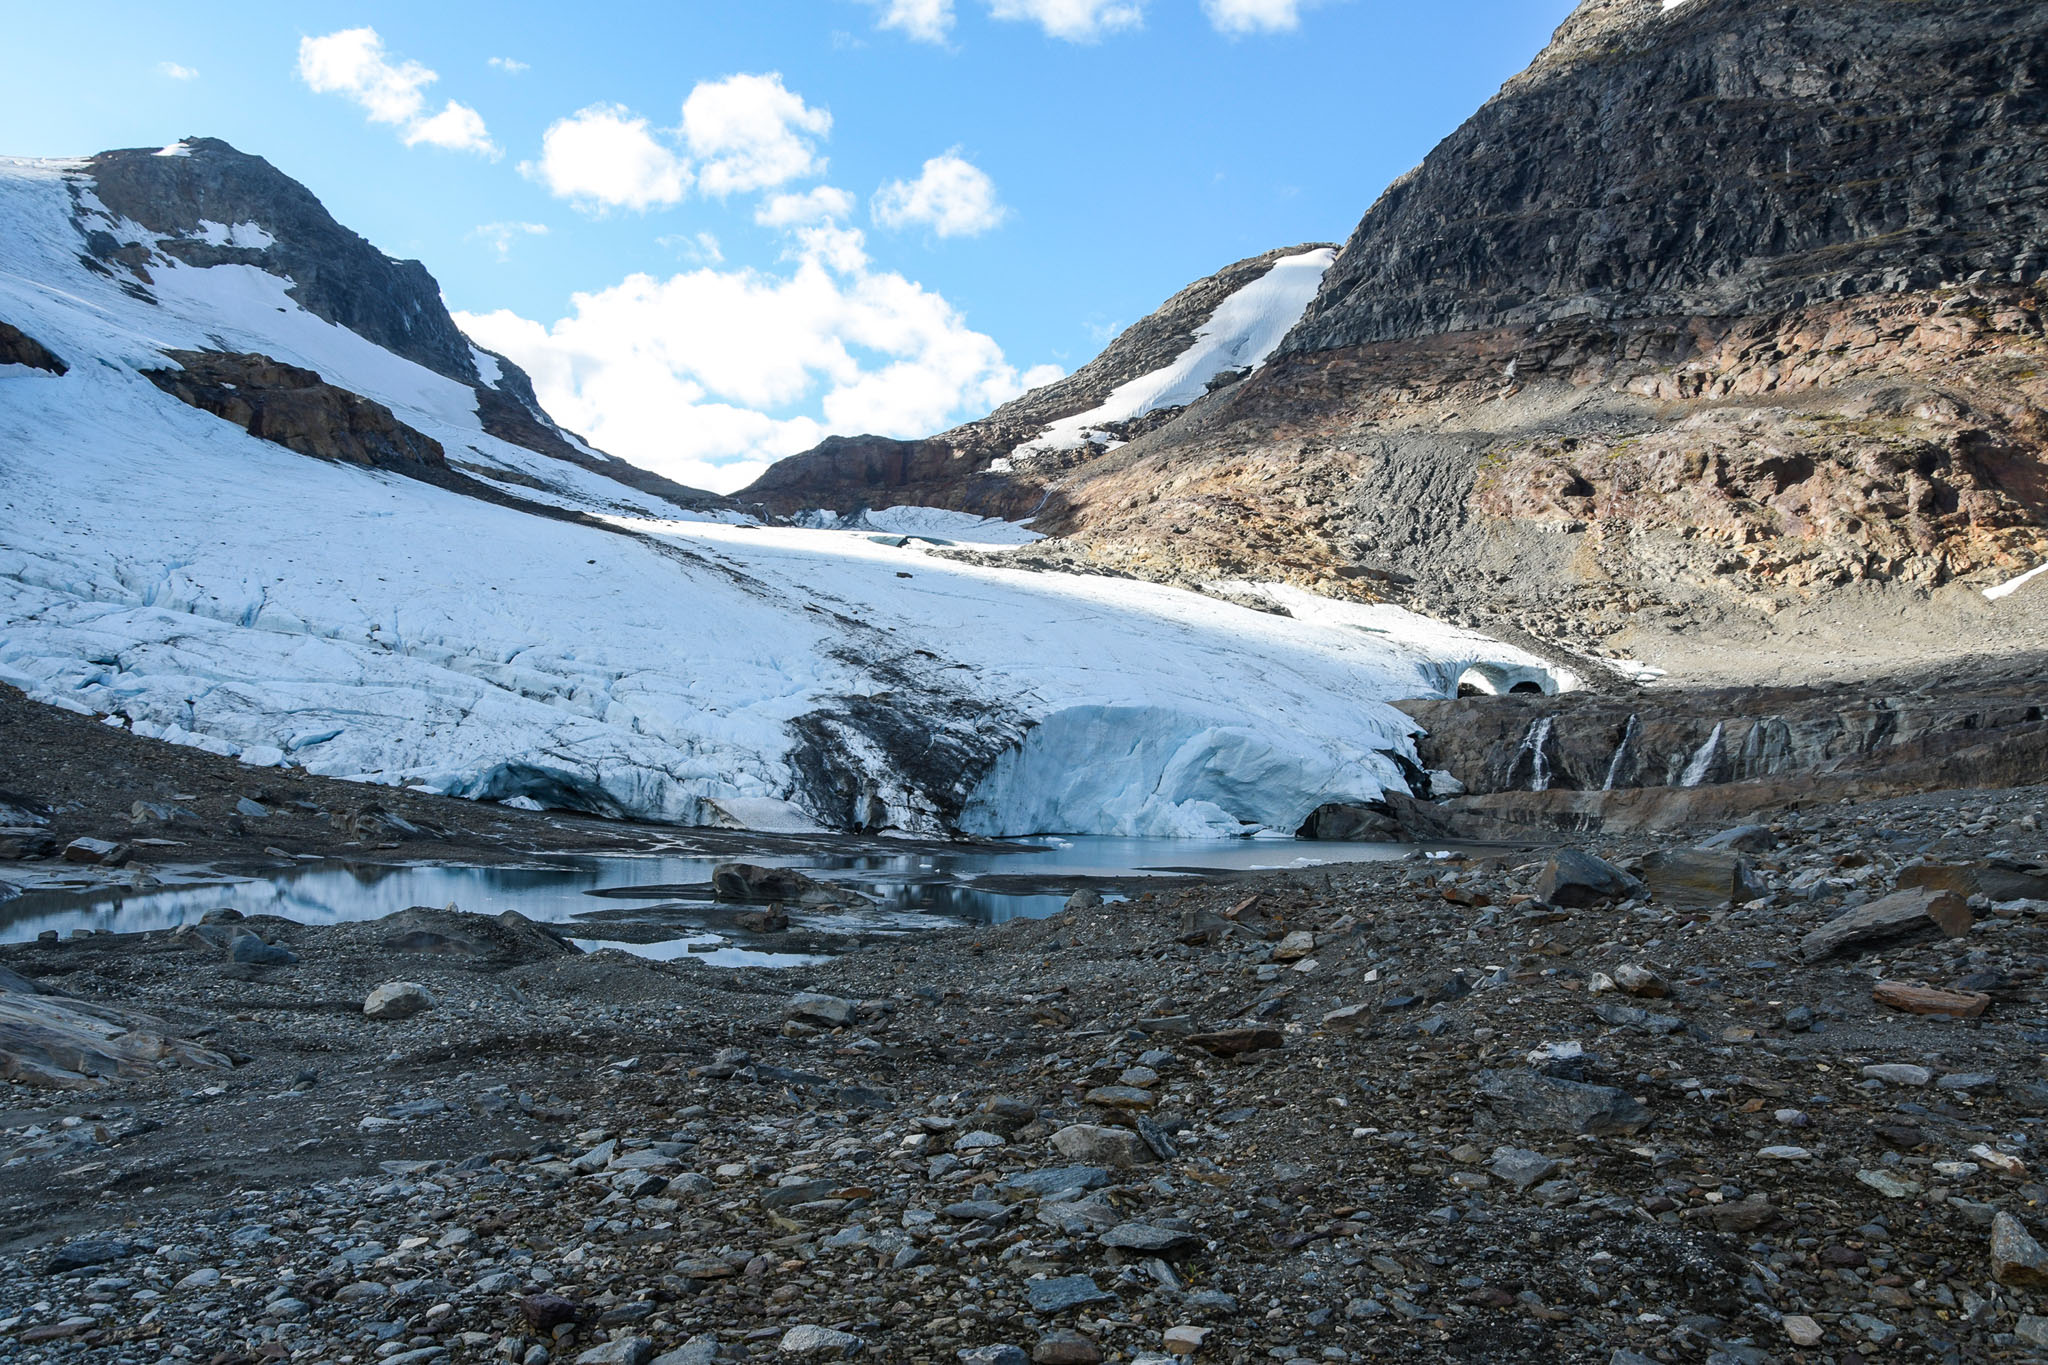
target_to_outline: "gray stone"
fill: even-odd
[[[281,945],[267,943],[255,934],[245,932],[234,938],[230,952],[231,960],[238,963],[260,966],[283,966],[294,965],[300,960],[290,950]]]
[[[1048,1198],[1060,1194],[1096,1189],[1109,1184],[1111,1178],[1108,1170],[1094,1166],[1068,1166],[1020,1173],[1005,1181],[1002,1188]]]
[[[821,993],[807,992],[796,996],[784,1007],[784,1019],[827,1027],[846,1027],[854,1021],[855,1007],[853,1002]]]
[[[719,1343],[715,1336],[699,1335],[684,1344],[655,1358],[650,1365],[715,1365],[718,1357]]]
[[[1496,1117],[1513,1128],[1565,1132],[1595,1136],[1632,1133],[1649,1124],[1649,1110],[1625,1092],[1611,1087],[1566,1080],[1529,1071],[1487,1071],[1479,1072],[1479,1095]]]
[[[1034,1312],[1057,1313],[1088,1304],[1110,1301],[1115,1297],[1099,1289],[1091,1277],[1083,1274],[1027,1281],[1025,1285],[1026,1298]]]
[[[618,1338],[586,1350],[576,1357],[576,1365],[646,1365],[655,1355],[655,1342],[643,1337]]]
[[[785,1354],[826,1358],[846,1358],[859,1354],[866,1346],[862,1339],[850,1333],[812,1324],[801,1324],[788,1329],[780,1339],[778,1349]]]
[[[957,1350],[956,1357],[964,1365],[1031,1365],[1030,1358],[1021,1348],[1013,1345],[1000,1344]]]
[[[1989,1252],[1993,1277],[2000,1283],[2019,1288],[2038,1289],[2048,1288],[2048,1255],[2019,1219],[2000,1210],[1993,1218]]]
[[[1052,1146],[1062,1155],[1077,1163],[1120,1169],[1128,1168],[1144,1162],[1151,1154],[1140,1136],[1126,1129],[1086,1124],[1074,1124],[1061,1129],[1052,1136]]]
[[[1200,1247],[1200,1238],[1188,1232],[1146,1223],[1126,1222],[1121,1223],[1102,1234],[1099,1240],[1103,1246],[1155,1256],[1172,1257]]]
[[[1843,951],[1857,951],[1902,941],[1941,936],[1960,937],[1969,931],[1974,918],[1965,900],[1953,892],[1928,888],[1915,888],[1894,893],[1850,910],[1803,937],[1799,953],[1809,963]]]
[[[1864,1078],[1879,1080],[1887,1084],[1914,1087],[1925,1087],[1933,1080],[1933,1074],[1928,1068],[1910,1064],[1879,1064],[1864,1066],[1860,1073]]]
[[[1537,896],[1548,903],[1566,908],[1579,908],[1640,895],[1644,889],[1643,884],[1611,863],[1579,850],[1564,850],[1550,860],[1539,876],[1534,889]]]
[[[414,982],[396,981],[382,984],[371,991],[365,999],[363,1011],[366,1017],[382,1020],[401,1020],[435,1008],[436,1000],[423,986]]]
[[[1537,1152],[1527,1149],[1502,1146],[1495,1149],[1488,1168],[1494,1175],[1512,1185],[1518,1190],[1525,1190],[1549,1177],[1557,1168],[1557,1162]]]

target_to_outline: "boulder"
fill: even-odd
[[[121,867],[132,857],[132,850],[128,844],[80,836],[64,846],[62,853],[63,859],[68,862],[111,867]]]
[[[2001,1284],[2028,1289],[2048,1289],[2048,1254],[2020,1220],[2007,1212],[1999,1211],[1993,1217],[1989,1252],[1993,1278]]]
[[[861,1353],[865,1344],[861,1338],[850,1333],[813,1324],[801,1324],[786,1330],[778,1344],[778,1350],[783,1354],[822,1359],[848,1358]]]
[[[1809,963],[1843,951],[1859,951],[1880,945],[1941,935],[1960,937],[1968,932],[1974,919],[1965,900],[1954,892],[1929,888],[1915,888],[1897,892],[1851,910],[1804,936],[1800,946],[1801,956]]]
[[[1763,894],[1747,859],[1733,852],[1696,848],[1657,851],[1644,857],[1637,866],[1641,878],[1655,900],[1668,906],[1690,909],[1719,909],[1751,900]]]
[[[1548,862],[1536,882],[1535,893],[1541,900],[1565,908],[1580,908],[1638,896],[1645,890],[1642,883],[1611,863],[1579,850],[1564,850]]]
[[[237,963],[256,966],[294,966],[300,959],[285,946],[266,942],[256,934],[244,931],[234,938],[229,950],[230,959]]]
[[[793,997],[785,1007],[783,1013],[784,1020],[827,1028],[837,1028],[851,1025],[855,1017],[855,1003],[835,996],[813,992],[804,992]]]
[[[1724,830],[1701,841],[1700,849],[1756,854],[1772,851],[1778,844],[1777,836],[1770,826],[1761,824],[1745,824]]]
[[[401,1020],[435,1008],[436,1001],[424,986],[414,982],[396,981],[382,984],[371,991],[365,999],[362,1011],[367,1018],[383,1020]]]
[[[1486,1071],[1480,1071],[1478,1091],[1483,1104],[1505,1125],[1518,1130],[1554,1131],[1597,1136],[1634,1133],[1650,1122],[1649,1110],[1624,1091],[1611,1087],[1562,1079],[1531,1071]]]
[[[816,908],[864,898],[852,890],[822,882],[798,870],[734,862],[717,865],[713,870],[712,884],[715,897],[722,901],[750,903],[783,903]]]
[[[1149,1150],[1139,1135],[1126,1129],[1087,1124],[1074,1124],[1061,1129],[1052,1135],[1051,1142],[1055,1150],[1070,1160],[1083,1165],[1122,1169],[1137,1165],[1149,1159]]]

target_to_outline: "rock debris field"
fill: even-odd
[[[1055,918],[925,935],[791,971],[729,970],[573,950],[546,925],[437,910],[324,928],[224,915],[176,930],[31,942],[0,949],[0,1056],[12,1071],[0,1141],[0,1361],[115,1365],[489,1361],[592,1365],[849,1358],[912,1362],[1367,1361],[2027,1361],[2048,1350],[2042,971],[2048,960],[2047,791],[2039,787],[1824,808],[1718,834],[1452,854],[1198,886],[1102,907],[1085,892]]]

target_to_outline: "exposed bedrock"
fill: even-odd
[[[1834,686],[1649,691],[1627,696],[1506,697],[1399,703],[1427,732],[1415,741],[1423,765],[1451,772],[1471,793],[1434,806],[1396,800],[1397,812],[1416,835],[1487,837],[1519,829],[1675,829],[1852,798],[1873,799],[1925,790],[2018,787],[2048,780],[2048,692],[2040,683],[2048,658],[2037,656],[1946,677],[1895,680],[1853,688]]]
[[[61,377],[69,371],[66,363],[41,343],[8,323],[0,322],[0,365],[21,365]]]
[[[188,404],[235,424],[257,437],[312,457],[380,468],[446,467],[441,444],[397,419],[385,405],[327,383],[316,372],[280,362],[259,354],[181,351],[166,352],[181,368],[151,370],[144,373],[157,387]]]

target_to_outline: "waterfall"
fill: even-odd
[[[1717,722],[1707,739],[1692,756],[1681,775],[1679,786],[1689,788],[1699,786],[1705,779],[1719,748],[1723,734],[1723,724]]]
[[[1628,754],[1630,745],[1638,731],[1638,717],[1632,713],[1627,719],[1623,732],[1611,759],[1603,784],[1602,790],[1613,790]]]
[[[1545,749],[1551,732],[1553,721],[1547,716],[1534,721],[1522,742],[1510,770],[1510,777],[1519,770],[1524,755],[1530,759],[1530,791],[1538,792],[1547,791],[1551,778]]]

